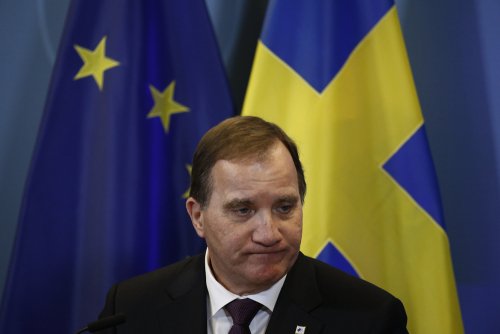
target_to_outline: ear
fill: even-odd
[[[199,237],[204,238],[204,234],[203,213],[200,203],[197,202],[193,197],[189,197],[186,201],[186,208],[189,215],[194,228]]]

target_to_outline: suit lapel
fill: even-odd
[[[319,321],[308,314],[321,303],[322,299],[318,289],[314,268],[307,261],[301,252],[296,262],[288,274],[279,296],[273,312],[266,332],[274,334],[295,334],[300,327],[305,327],[304,334],[314,334],[322,332],[323,324]]]
[[[205,334],[207,331],[207,318],[206,299],[207,293],[205,281],[204,264],[204,256],[198,256],[193,258],[180,273],[175,281],[171,285],[167,287],[166,292],[171,299],[159,310],[158,315],[162,333],[182,333]]]

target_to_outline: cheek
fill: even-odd
[[[291,245],[297,248],[300,247],[301,240],[302,236],[302,223],[299,219],[297,222],[292,225],[288,225],[286,231],[286,237],[290,245]]]
[[[299,227],[296,231],[294,235],[294,239],[293,241],[295,246],[298,248],[300,247],[302,235],[302,229]]]
[[[243,232],[241,228],[239,229],[232,225],[226,221],[224,221],[223,217],[212,217],[209,223],[205,225],[205,238],[208,244],[216,247],[219,249],[229,253],[235,251],[239,246],[243,244]]]
[[[224,228],[222,228],[216,224],[207,224],[205,227],[205,235],[208,243],[209,242],[220,244],[225,242],[224,241],[227,237],[227,233]]]

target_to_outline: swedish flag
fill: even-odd
[[[333,0],[303,1],[271,0],[258,48],[242,113],[259,116],[279,124],[298,142],[309,188],[304,210],[303,251],[381,286],[403,300],[408,314],[410,333],[444,333],[455,334],[463,332],[448,243],[441,212],[435,176],[426,139],[424,124],[409,65],[394,3],[386,0]]]

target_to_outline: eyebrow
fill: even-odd
[[[224,204],[223,207],[226,210],[231,210],[236,209],[242,207],[250,207],[254,205],[253,201],[249,199],[241,199],[237,198],[230,201]],[[283,195],[285,196],[278,197],[278,199],[274,202],[277,203],[289,203],[294,205],[299,202],[299,197],[294,195]]]
[[[297,203],[299,201],[299,197],[294,195],[284,195],[286,196],[279,197],[277,201],[278,202],[287,202],[293,204]]]
[[[235,209],[240,207],[251,206],[253,205],[253,202],[251,200],[247,199],[234,199],[224,204],[223,207],[224,209],[229,210]]]

